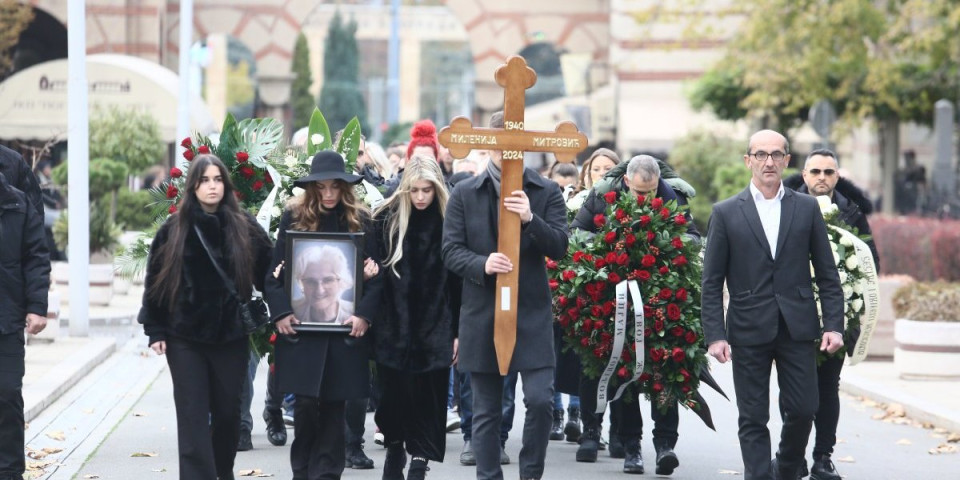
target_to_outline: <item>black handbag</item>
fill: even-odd
[[[242,326],[246,334],[251,334],[265,325],[269,322],[269,318],[266,305],[261,298],[254,298],[244,301],[240,296],[232,280],[221,268],[215,258],[198,226],[194,225],[194,229],[199,238],[204,249],[207,253],[215,269],[221,277],[228,292],[237,300],[238,306],[238,311]]]

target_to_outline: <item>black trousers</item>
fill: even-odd
[[[449,368],[419,373],[401,371],[378,364],[378,371],[382,394],[379,407],[376,412],[375,419],[384,436],[385,443],[390,444],[402,442],[411,456],[425,458],[432,461],[443,462],[446,443],[446,408],[449,380]]]
[[[345,401],[322,402],[316,397],[297,395],[294,407],[294,437],[290,453],[294,480],[339,480],[345,468]]]
[[[754,346],[733,346],[733,376],[739,414],[739,436],[745,471],[744,480],[766,480],[773,477],[770,471],[771,438],[767,425],[769,419],[770,376],[774,360],[777,366],[781,411],[783,423],[777,456],[781,472],[796,472],[802,461],[818,403],[816,364],[816,344],[810,340],[796,341],[791,338],[781,317],[777,336],[773,342]]]
[[[616,435],[623,439],[634,438],[642,438],[643,424],[641,405],[646,400],[642,400],[632,387],[627,389],[624,395],[619,399],[609,404],[611,423],[611,434]],[[653,443],[658,449],[664,446],[675,447],[678,437],[679,413],[676,405],[662,413],[656,406],[651,404],[651,417],[654,422],[653,437]],[[585,428],[596,428],[599,432],[604,415],[595,413],[597,408],[597,401],[596,397],[599,384],[599,378],[591,379],[581,376],[580,385],[581,418]],[[628,402],[626,396],[632,395]]]
[[[180,480],[214,479],[230,480],[234,478],[233,469],[239,433],[242,385],[247,374],[249,355],[249,342],[246,336],[230,343],[219,345],[203,344],[176,338],[168,338],[166,355],[172,378],[178,430],[178,445]]]
[[[24,404],[22,395],[23,379],[25,368],[25,339],[23,331],[15,333],[0,335],[0,480],[20,480],[25,471],[24,448]]]
[[[347,400],[345,404],[345,424],[344,424],[346,444],[349,449],[355,450],[360,449],[364,442],[363,437],[365,430],[365,424],[367,409],[369,398],[354,399]]]
[[[839,387],[840,374],[844,363],[844,358],[831,358],[826,359],[817,369],[819,400],[819,406],[814,420],[815,430],[815,442],[813,452],[814,457],[832,454],[836,441],[836,435],[840,412]]]

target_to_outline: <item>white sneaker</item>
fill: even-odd
[[[375,444],[383,446],[385,442],[384,437],[384,435],[378,428],[375,432],[374,436],[374,440]]]
[[[452,432],[460,428],[461,423],[459,415],[456,414],[448,410],[447,413],[446,432]]]

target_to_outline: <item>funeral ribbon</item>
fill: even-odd
[[[269,230],[273,214],[272,212],[279,190],[279,181],[283,178],[272,165],[267,164],[266,168],[271,178],[275,179],[275,185],[260,208],[256,216],[256,218],[260,226],[269,234]]]
[[[880,300],[879,291],[878,277],[871,250],[865,242],[847,230],[829,224],[830,228],[838,232],[843,238],[847,238],[853,245],[855,254],[858,261],[858,267],[863,274],[860,284],[863,292],[864,311],[860,317],[861,333],[856,343],[852,348],[853,353],[849,364],[854,365],[863,360],[866,356],[870,340],[876,328]]]
[[[607,365],[601,375],[597,392],[597,414],[602,414],[606,407],[607,403],[617,400],[621,396],[628,385],[638,380],[643,371],[646,352],[644,345],[644,325],[643,302],[637,282],[633,280],[625,280],[618,283],[615,290],[616,295],[615,332],[611,355]],[[628,292],[632,300],[634,312],[634,335],[636,364],[633,377],[618,388],[612,399],[608,399],[609,384],[621,357],[626,339]]]

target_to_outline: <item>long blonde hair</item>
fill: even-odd
[[[323,208],[320,195],[315,182],[304,190],[303,194],[290,200],[288,205],[293,217],[292,229],[300,231],[319,231],[322,217],[333,213]],[[335,185],[340,189],[340,202],[344,210],[344,216],[347,222],[349,232],[359,232],[363,230],[364,219],[369,218],[369,210],[363,202],[358,201],[354,191],[353,186],[341,180],[335,180]]]
[[[441,219],[445,218],[446,205],[449,195],[444,182],[444,178],[437,160],[430,156],[421,154],[414,154],[407,162],[402,179],[396,192],[379,206],[374,213],[374,217],[379,217],[382,212],[387,212],[386,226],[385,230],[388,249],[387,260],[384,265],[392,270],[395,276],[400,277],[395,267],[403,257],[403,243],[408,229],[410,217],[414,208],[410,193],[415,182],[426,181],[431,183],[435,190],[434,202],[438,203]]]

